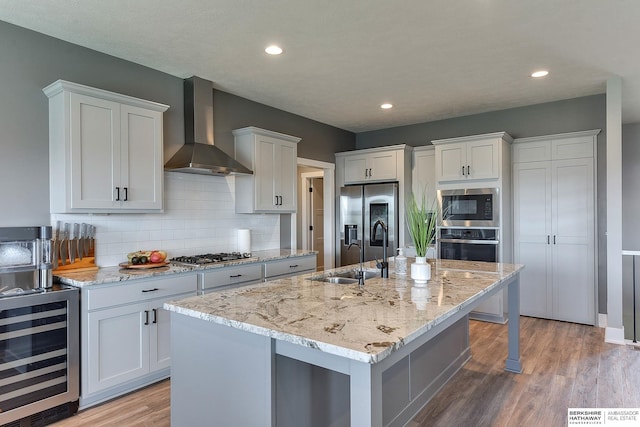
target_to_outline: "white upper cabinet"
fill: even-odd
[[[393,181],[397,180],[397,151],[380,151],[378,152],[371,152],[364,154],[355,154],[344,157],[344,184],[385,181]]]
[[[254,127],[233,130],[235,141],[235,159],[253,171],[253,175],[237,175],[235,179],[236,201],[236,213],[280,213],[295,212],[297,205],[297,144],[301,138],[291,136]]]
[[[415,147],[413,151],[412,172],[412,191],[419,203],[424,195],[428,208],[431,201],[435,200],[436,195],[435,176],[435,151],[434,146],[429,146]]]
[[[454,183],[464,181],[488,181],[500,179],[503,167],[503,152],[511,141],[511,137],[504,132],[431,141],[435,147],[435,167],[436,179],[439,184]]]
[[[163,207],[163,119],[162,114],[169,106],[59,80],[43,90],[49,98],[50,205],[51,213],[107,213],[160,212]]]

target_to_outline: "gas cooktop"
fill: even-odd
[[[232,253],[212,253],[188,256],[180,256],[169,259],[171,262],[184,265],[193,266],[201,266],[223,262],[251,258],[251,253],[230,252]]]

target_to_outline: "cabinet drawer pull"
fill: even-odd
[[[128,201],[128,187],[124,187],[124,201]]]
[[[467,176],[471,175],[470,174],[470,167],[471,166],[467,165]]]
[[[372,170],[373,169],[369,168],[369,177],[372,177]]]
[[[368,169],[365,169],[365,178],[368,177]]]
[[[297,264],[295,265],[291,265],[288,267],[292,268],[296,268],[300,266]]]
[[[116,201],[120,201],[120,187],[115,187],[116,189]]]
[[[462,166],[462,176],[465,176],[465,168],[466,167]]]
[[[144,293],[157,291],[160,289],[156,288],[152,288],[154,289],[145,289],[141,291]]]
[[[238,274],[236,275],[231,275],[228,277],[233,278],[237,278],[242,277],[242,274]]]
[[[147,310],[145,310],[145,321],[144,325],[149,325],[149,311]]]
[[[547,235],[547,244],[550,244],[550,235]]]
[[[553,238],[553,243],[555,246],[556,242],[556,235],[554,235]]]
[[[155,324],[157,324],[157,309],[155,308],[151,310],[153,311],[153,319],[152,323]]]

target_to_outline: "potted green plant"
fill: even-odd
[[[425,286],[430,277],[430,266],[426,261],[426,254],[429,247],[435,239],[436,234],[437,216],[437,200],[434,198],[427,203],[424,193],[419,203],[414,194],[410,194],[405,205],[405,214],[408,230],[416,250],[416,262],[411,264],[411,276],[417,286]]]

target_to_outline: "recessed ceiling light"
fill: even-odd
[[[531,77],[538,78],[547,76],[550,73],[546,70],[542,70],[534,72],[531,75]]]
[[[272,55],[278,55],[282,53],[283,52],[282,48],[276,45],[269,45],[265,50],[266,53]]]
[[[383,109],[390,109],[394,106],[390,103],[384,103],[379,106]]]

